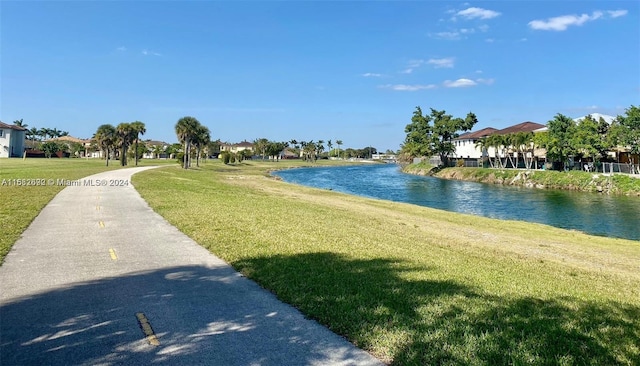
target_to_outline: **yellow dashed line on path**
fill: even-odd
[[[136,317],[141,328],[144,334],[146,339],[149,343],[151,345],[155,346],[159,346],[160,344],[148,320],[144,314],[139,312],[140,313],[136,313]]]
[[[105,227],[105,223],[103,221],[99,221],[99,226],[100,228],[104,228]]]
[[[98,204],[96,207],[96,211],[97,209],[99,211],[101,208]]]
[[[110,248],[112,249],[109,249],[109,252],[112,260],[116,261],[118,259],[114,249]]]

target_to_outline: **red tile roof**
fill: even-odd
[[[0,128],[12,129],[14,130],[21,131],[25,131],[28,129],[19,126],[6,124],[0,121]]]
[[[496,131],[495,134],[502,135],[510,134],[514,133],[523,132],[532,132],[541,128],[547,127],[546,126],[535,122],[526,121],[506,128],[501,130]]]
[[[477,139],[488,136],[498,131],[497,129],[490,127],[489,127],[473,132],[464,133],[454,140],[458,140]]]

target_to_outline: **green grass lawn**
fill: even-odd
[[[15,242],[47,203],[64,187],[55,185],[35,186],[17,186],[10,180],[17,179],[63,179],[74,180],[107,170],[121,168],[118,161],[111,161],[109,167],[105,166],[105,161],[97,159],[54,159],[31,158],[29,159],[0,159],[0,197],[2,197],[2,205],[0,205],[0,220],[2,227],[0,238],[0,264]],[[165,164],[175,165],[175,161],[143,159],[138,162],[142,166]]]
[[[301,164],[288,162],[251,162],[236,166],[210,162],[202,168],[186,171],[173,166],[136,174],[132,182],[151,206],[179,229],[283,300],[386,362],[401,365],[474,365],[517,364],[548,365],[640,365],[640,242],[597,237],[537,224],[482,218],[411,205],[351,196],[331,191],[297,186],[269,177],[267,171]]]

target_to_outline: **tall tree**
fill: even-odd
[[[132,130],[132,131],[135,135],[135,165],[138,166],[138,149],[139,139],[140,135],[144,135],[146,132],[146,128],[144,123],[139,121],[135,121],[130,123]]]
[[[640,155],[640,107],[632,105],[629,108],[625,109],[625,116],[618,115],[611,126],[612,141],[621,146],[627,147],[632,155],[632,163],[634,166],[640,162],[637,156]],[[633,157],[635,155],[635,160]]]
[[[196,129],[193,140],[194,147],[196,148],[196,166],[199,167],[199,163],[200,157],[202,150],[208,146],[211,141],[211,136],[209,128],[200,124]]]
[[[100,149],[105,153],[106,163],[107,167],[109,164],[110,152],[111,148],[115,146],[116,142],[116,128],[110,124],[104,124],[99,126],[96,132],[93,137]]]
[[[57,129],[58,128],[54,128],[49,130],[49,133],[52,138],[57,138],[61,136],[62,131]]]
[[[117,125],[116,130],[117,142],[120,148],[120,160],[121,166],[127,166],[127,152],[129,147],[133,141],[135,135],[132,127],[130,123],[123,122]]]
[[[43,138],[41,139],[46,140],[50,135],[51,129],[44,127],[40,129],[39,130],[39,135]]]
[[[267,147],[269,143],[269,140],[265,138],[260,138],[255,140],[254,139],[253,145],[256,151],[257,152],[261,154],[263,160],[265,159],[266,151]]]
[[[20,119],[18,120],[13,121],[13,124],[19,127],[25,128],[25,129],[29,126],[23,122],[23,119]]]
[[[504,168],[504,166],[502,158],[501,153],[504,153],[503,149],[504,143],[504,137],[505,136],[501,135],[494,134],[487,137],[487,143],[488,147],[493,148],[494,154],[494,165],[498,168]]]
[[[431,108],[431,117],[433,121],[432,135],[431,135],[433,154],[439,155],[441,161],[445,167],[449,165],[449,156],[455,152],[455,146],[451,140],[459,136],[459,131],[470,131],[478,121],[474,113],[469,112],[465,119],[457,118],[447,114],[444,110],[440,111]]]
[[[289,144],[288,142],[281,142],[269,141],[266,148],[266,154],[271,157],[274,157],[274,160],[277,161],[280,154]]]
[[[341,147],[343,143],[343,141],[341,140],[336,140],[336,144],[338,147],[338,151],[337,155],[339,156],[340,155]]]
[[[324,144],[324,140],[318,140],[318,142],[316,144],[316,149],[315,153],[317,157],[320,157],[324,150],[325,149]]]
[[[481,152],[482,159],[487,158],[488,161],[491,168],[495,167],[494,166],[492,161],[488,155],[488,150],[490,146],[488,137],[484,136],[476,141],[474,145],[477,150],[478,148]]]
[[[178,120],[176,124],[175,129],[178,139],[184,146],[183,168],[187,170],[190,166],[191,145],[200,123],[196,118],[190,116],[186,116]]]
[[[571,138],[575,131],[576,124],[572,119],[559,113],[554,118],[548,122],[548,139],[546,148],[547,150],[547,155],[552,161],[561,162],[565,168],[570,156],[574,153],[574,149],[571,143]]]
[[[332,140],[328,140],[327,142],[327,146],[329,151],[329,155],[330,157],[332,153],[332,149],[333,145]]]
[[[602,149],[601,145],[607,143],[600,137],[600,127],[598,123],[591,115],[588,115],[580,120],[575,127],[575,132],[571,137],[570,143],[576,152],[586,158],[590,158],[595,161],[599,161],[601,157],[600,152]]]
[[[432,128],[430,124],[432,118],[428,115],[423,115],[421,108],[417,106],[414,112],[410,123],[405,126],[405,131],[406,135],[404,143],[401,146],[401,152],[408,156],[410,158],[432,156],[432,142],[431,138]]]

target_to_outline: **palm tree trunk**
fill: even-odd
[[[135,166],[138,166],[138,134],[136,134],[135,146],[135,150],[134,154],[135,158]]]
[[[184,169],[188,169],[189,148],[189,142],[188,144],[187,139],[185,139],[185,143],[183,161],[183,167]]]

